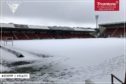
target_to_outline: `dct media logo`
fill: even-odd
[[[119,11],[119,0],[95,0],[95,11]]]

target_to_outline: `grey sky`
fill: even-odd
[[[126,13],[126,0],[120,0],[120,11],[115,12],[110,11],[109,13],[108,11],[102,12],[98,12],[94,11],[94,0],[17,0],[20,1],[20,5],[15,14],[12,13],[7,4],[6,1],[12,1],[10,0],[2,0],[2,11],[1,22],[12,23],[26,24],[39,25],[52,25],[69,26],[78,26],[91,27],[95,27],[95,15],[98,14],[99,16],[99,23],[103,23],[116,22],[124,21],[126,17],[125,15]]]

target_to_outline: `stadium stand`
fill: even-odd
[[[44,26],[28,25],[17,24],[9,23],[0,23],[1,28],[1,32],[0,35],[1,39],[5,39],[9,37],[13,38],[15,40],[19,40],[34,39],[43,39],[56,38],[54,39],[61,38],[94,38],[94,35],[93,35],[95,31],[94,29],[88,28],[77,28],[69,27],[53,26]]]
[[[126,25],[125,27],[126,23],[126,22],[121,22],[119,23],[115,23],[101,24],[99,25],[100,29],[100,37],[126,37]]]

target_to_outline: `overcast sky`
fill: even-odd
[[[41,25],[46,25],[50,26],[54,25],[65,26],[74,26],[91,27],[95,27],[95,15],[99,14],[99,21],[97,22],[102,23],[118,22],[122,21],[121,22],[125,20],[126,16],[125,17],[126,11],[126,0],[120,0],[120,11],[109,11],[99,12],[94,11],[94,0],[18,0],[20,4],[16,12],[13,14],[6,2],[7,1],[14,1],[12,0],[2,0],[1,3],[2,16],[1,17],[0,16],[1,22],[8,23],[15,23],[24,24]]]

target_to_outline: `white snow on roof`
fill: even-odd
[[[46,26],[42,26],[32,25],[28,25],[29,28],[34,29],[50,29]]]
[[[74,30],[79,31],[96,31],[94,29],[84,28],[76,28],[78,27],[74,28]]]
[[[70,27],[66,27],[60,26],[62,27],[55,26],[51,26],[53,27],[49,27],[50,29],[55,30],[74,30],[74,29]]]
[[[92,32],[96,30],[90,28],[86,28],[72,27],[58,27],[50,26],[52,27],[47,26],[43,26],[33,25],[27,25],[29,29],[46,29],[59,30],[69,30],[82,31],[92,31]],[[14,24],[12,23],[7,24],[9,23],[0,23],[0,27],[6,28],[5,27],[11,28],[15,28]]]
[[[15,28],[14,25],[15,24],[10,24],[4,23],[0,23],[0,27],[6,27],[11,28]]]

